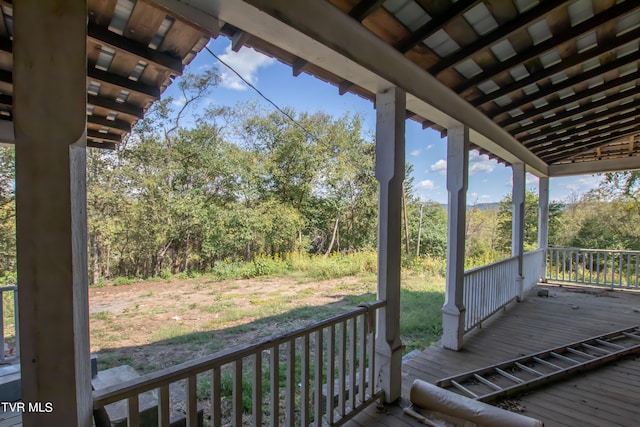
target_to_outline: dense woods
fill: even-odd
[[[146,277],[212,269],[215,264],[275,257],[285,259],[293,254],[318,255],[375,250],[377,226],[377,183],[374,176],[374,140],[372,132],[363,128],[361,117],[348,113],[338,118],[319,112],[312,114],[287,110],[296,122],[273,110],[265,110],[253,103],[232,108],[209,105],[209,94],[218,82],[214,72],[198,75],[187,75],[178,83],[182,96],[158,102],[116,151],[89,149],[87,162],[90,278],[93,283],[113,277]],[[557,246],[640,249],[640,192],[637,173],[612,174],[599,188],[563,205],[551,204],[550,244]],[[425,257],[444,259],[446,250],[446,211],[441,205],[419,201],[413,189],[412,166],[408,165],[404,196],[407,222],[403,235],[406,258]],[[510,253],[511,242],[511,204],[509,195],[502,200],[497,209],[469,208],[466,232],[468,266],[490,262]],[[3,276],[15,276],[14,148],[0,146],[0,271]],[[537,194],[526,191],[525,249],[537,246]]]

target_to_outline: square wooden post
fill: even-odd
[[[92,423],[92,398],[90,378],[87,265],[86,182],[86,51],[87,7],[86,0],[21,0],[14,3],[13,75],[14,85],[14,114],[16,157],[17,257],[22,385],[22,398],[25,404],[50,404],[51,412],[23,412],[23,426],[28,427],[56,426],[75,427],[90,427]]]
[[[468,182],[469,130],[467,126],[460,125],[448,129],[447,154],[448,223],[447,233],[447,258],[445,302],[443,308],[443,330],[442,343],[445,348],[453,350],[461,350],[463,343],[465,310],[464,301],[464,274],[466,199]]]
[[[515,278],[517,286],[517,295],[518,301],[522,301],[524,297],[523,257],[524,249],[524,220],[525,198],[525,166],[521,163],[512,164],[513,181],[512,198],[513,207],[512,210],[512,256],[518,256],[518,264],[517,275]]]
[[[376,343],[376,371],[387,402],[396,401],[401,395],[401,385],[402,345],[399,332],[400,318],[400,283],[401,261],[402,184],[405,176],[405,114],[406,96],[404,91],[396,87],[377,93],[376,100],[377,119],[376,128],[376,177],[379,183],[378,271],[378,298],[386,301],[386,306],[379,310]]]

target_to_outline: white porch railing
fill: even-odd
[[[518,257],[514,256],[490,264],[465,271],[464,280],[464,304],[465,308],[464,331],[468,332],[514,299],[518,296],[518,285],[516,279],[518,272]]]
[[[545,249],[538,249],[530,252],[525,252],[523,256],[523,270],[524,290],[525,292],[531,289],[540,282],[540,279],[545,278],[545,270],[546,266],[545,259]]]
[[[17,285],[0,287],[0,342],[2,346],[2,350],[0,353],[0,362],[17,358],[19,355],[19,331],[18,308],[18,296]],[[5,354],[5,326],[8,320],[5,316],[5,293],[13,293],[13,329],[15,340],[14,347],[12,351],[9,355]]]
[[[377,384],[375,364],[375,322],[377,310],[385,305],[384,301],[376,301],[343,314],[337,315],[302,329],[247,345],[243,345],[139,377],[93,393],[94,409],[99,409],[111,403],[126,400],[128,404],[128,426],[139,426],[139,396],[148,391],[158,390],[157,426],[170,426],[170,409],[177,404],[186,409],[186,426],[195,427],[198,422],[198,401],[209,400],[211,404],[211,426],[231,425],[240,426],[250,422],[253,426],[304,425],[341,425],[382,395]],[[169,386],[173,383],[183,384],[186,394],[186,402],[170,402]],[[231,390],[222,387],[225,383],[231,383]],[[222,408],[230,408],[225,414]]]
[[[584,249],[580,248],[549,248],[547,259],[547,278],[552,281],[576,283],[589,285],[606,286],[613,288],[626,288],[637,289],[639,285],[640,251],[612,250]]]

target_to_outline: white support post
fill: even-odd
[[[512,256],[518,256],[518,270],[516,280],[517,285],[518,301],[522,301],[524,297],[523,257],[524,249],[524,220],[525,198],[525,166],[521,163],[512,164],[513,181],[512,198],[513,207],[512,208]]]
[[[396,87],[377,93],[376,100],[377,119],[376,128],[376,177],[379,183],[378,273],[378,299],[386,301],[386,305],[379,312],[377,320],[376,357],[376,370],[384,395],[385,402],[393,402],[401,396],[401,380],[402,346],[399,329],[400,321],[400,280],[401,262],[402,184],[404,180],[405,164],[405,121],[406,97],[404,91]]]
[[[539,177],[539,201],[538,232],[538,248],[544,250],[543,263],[540,270],[545,277],[546,275],[546,265],[548,245],[549,214],[549,177]]]
[[[14,3],[13,71],[14,90],[13,95],[16,150],[17,262],[18,277],[22,398],[26,409],[31,405],[41,405],[43,412],[25,410],[22,415],[24,427],[58,426],[73,427],[90,427],[92,423],[92,396],[90,378],[87,266],[86,178],[86,52],[87,0],[22,0]]]
[[[447,156],[448,223],[446,282],[445,302],[443,308],[443,330],[442,343],[445,348],[457,351],[461,349],[463,344],[465,310],[464,303],[464,264],[465,242],[466,199],[468,183],[469,135],[469,128],[465,126],[457,126],[448,129]]]

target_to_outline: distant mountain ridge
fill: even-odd
[[[467,210],[474,209],[478,209],[482,211],[489,210],[498,210],[499,204],[499,202],[492,202],[488,203],[477,203],[473,205],[467,205]],[[444,208],[446,210],[448,210],[448,204],[440,204],[440,206]]]

